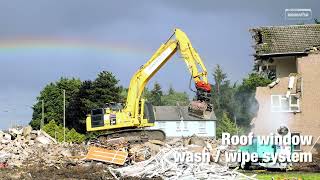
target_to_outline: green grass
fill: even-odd
[[[260,180],[271,180],[273,177],[274,179],[275,180],[320,180],[320,173],[304,172],[262,172],[264,173],[258,172],[256,173],[254,172],[250,173],[243,173],[250,176],[254,174],[257,174],[256,178]]]

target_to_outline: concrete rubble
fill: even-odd
[[[164,148],[155,156],[145,161],[139,162],[133,165],[116,169],[109,168],[113,175],[114,174],[115,178],[126,177],[126,176],[137,177],[148,177],[146,178],[160,177],[164,179],[255,179],[252,177],[248,177],[244,175],[233,170],[229,170],[228,167],[217,164],[211,163],[213,164],[182,163],[178,163],[173,160],[173,156],[182,149],[170,148]]]
[[[56,140],[43,131],[32,130],[31,125],[20,129],[16,128],[11,128],[6,132],[0,131],[0,163],[4,167],[15,167],[28,166],[36,164],[42,164],[45,166],[53,166],[57,164],[62,163],[73,161],[75,160],[69,157],[76,156],[84,156],[86,153],[86,147],[82,145],[63,143],[57,144]]]
[[[83,144],[57,143],[56,140],[43,131],[39,130],[34,130],[29,126],[22,128],[12,128],[4,132],[0,130],[0,168],[31,167],[35,165],[46,167],[54,167],[58,169],[67,164],[74,166],[84,167],[89,166],[93,163],[105,165],[114,178],[119,179],[126,177],[151,178],[159,177],[163,179],[255,179],[253,176],[249,177],[239,172],[235,169],[231,170],[227,163],[223,162],[223,154],[218,151],[226,151],[227,147],[222,147],[220,141],[212,139],[206,139],[195,136],[168,139],[164,142],[155,140],[151,140],[143,143],[130,144],[122,139],[110,140],[107,145],[101,146],[95,148],[104,148],[103,152],[99,149],[99,153],[106,152],[118,152],[115,154],[125,153],[126,155],[121,163],[115,163],[109,160],[105,157],[106,160],[102,162],[94,158],[88,158],[88,149],[93,146],[98,146],[98,144]],[[183,153],[207,153],[207,161],[176,161],[178,156]],[[215,161],[217,152],[221,155],[219,161]]]
[[[250,177],[238,172],[237,169],[230,170],[226,164],[227,163],[213,162],[212,158],[220,147],[211,140],[204,141],[204,140],[195,136],[187,139],[176,138],[169,141],[165,144],[157,145],[152,141],[147,142],[142,145],[137,145],[133,147],[138,147],[130,150],[138,153],[134,155],[136,161],[128,163],[125,167],[115,168],[109,168],[109,170],[116,180],[125,177],[152,178],[159,177],[163,179],[227,179],[255,179],[254,176]],[[209,160],[205,162],[180,162],[174,159],[183,153],[194,153],[196,152],[208,152],[210,155]]]

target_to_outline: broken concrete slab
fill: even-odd
[[[7,153],[0,153],[0,163],[6,163],[7,161],[11,156],[11,154]]]
[[[38,142],[42,144],[51,144],[52,142],[50,139],[45,136],[39,136],[35,139],[36,141],[37,142]]]
[[[10,134],[4,133],[2,135],[1,142],[0,143],[3,144],[8,144],[11,140],[12,138]]]
[[[107,144],[110,145],[115,145],[127,143],[127,142],[124,137],[118,137],[120,138],[115,138],[107,140]]]
[[[166,144],[162,141],[158,140],[149,140],[149,142],[154,144],[163,146]]]
[[[25,138],[26,137],[30,136],[32,129],[32,127],[30,126],[26,126],[28,127],[24,127],[22,130],[22,134]]]
[[[188,145],[187,148],[188,151],[196,153],[201,153],[207,150],[208,149],[202,146],[191,144],[193,145]]]
[[[3,137],[4,132],[0,130],[0,141]]]
[[[10,128],[9,129],[9,133],[13,136],[21,135],[22,133],[22,129]]]
[[[155,154],[159,152],[161,148],[161,146],[159,145],[148,142],[144,143],[144,146],[148,147],[152,153],[153,154]]]
[[[204,147],[206,146],[206,144],[203,138],[199,137],[195,135],[191,136],[191,137],[188,144],[192,144]]]
[[[40,129],[40,133],[49,139],[54,143],[57,143],[56,139],[52,138],[49,134],[48,135],[45,131],[41,130]]]

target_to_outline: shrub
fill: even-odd
[[[54,120],[51,120],[50,122],[43,127],[43,130],[51,136],[51,137],[56,138],[57,141],[59,142],[63,142],[64,138],[63,136],[64,132],[63,127],[62,125],[58,125]],[[70,131],[67,127],[65,130],[66,136],[66,142],[71,142],[80,143],[84,141],[85,139],[85,135],[78,133],[73,127]]]

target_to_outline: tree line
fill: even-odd
[[[47,84],[42,90],[37,98],[37,102],[33,105],[33,113],[30,125],[36,129],[40,128],[42,116],[42,100],[44,105],[44,123],[47,130],[54,128],[55,132],[60,131],[63,120],[63,90],[65,90],[66,106],[66,125],[70,134],[70,142],[73,137],[83,139],[83,137],[75,133],[86,134],[85,123],[86,115],[93,109],[102,107],[108,102],[125,102],[128,89],[119,85],[119,81],[113,73],[105,71],[99,73],[95,79],[83,81],[77,78],[60,78],[58,81]],[[235,133],[248,130],[250,126],[249,124],[257,109],[257,103],[254,98],[255,92],[255,88],[259,86],[264,86],[270,83],[270,80],[255,73],[251,73],[240,83],[231,83],[226,73],[222,70],[221,66],[217,65],[208,80],[212,83],[212,97],[211,102],[213,105],[215,114],[217,118],[217,135],[220,136],[221,132],[226,132]],[[159,83],[156,82],[150,90],[146,88],[142,96],[155,106],[175,106],[179,101],[179,105],[188,105],[190,98],[186,92],[177,92],[171,85],[168,91],[164,91]],[[55,136],[54,132],[52,129],[49,134]]]

